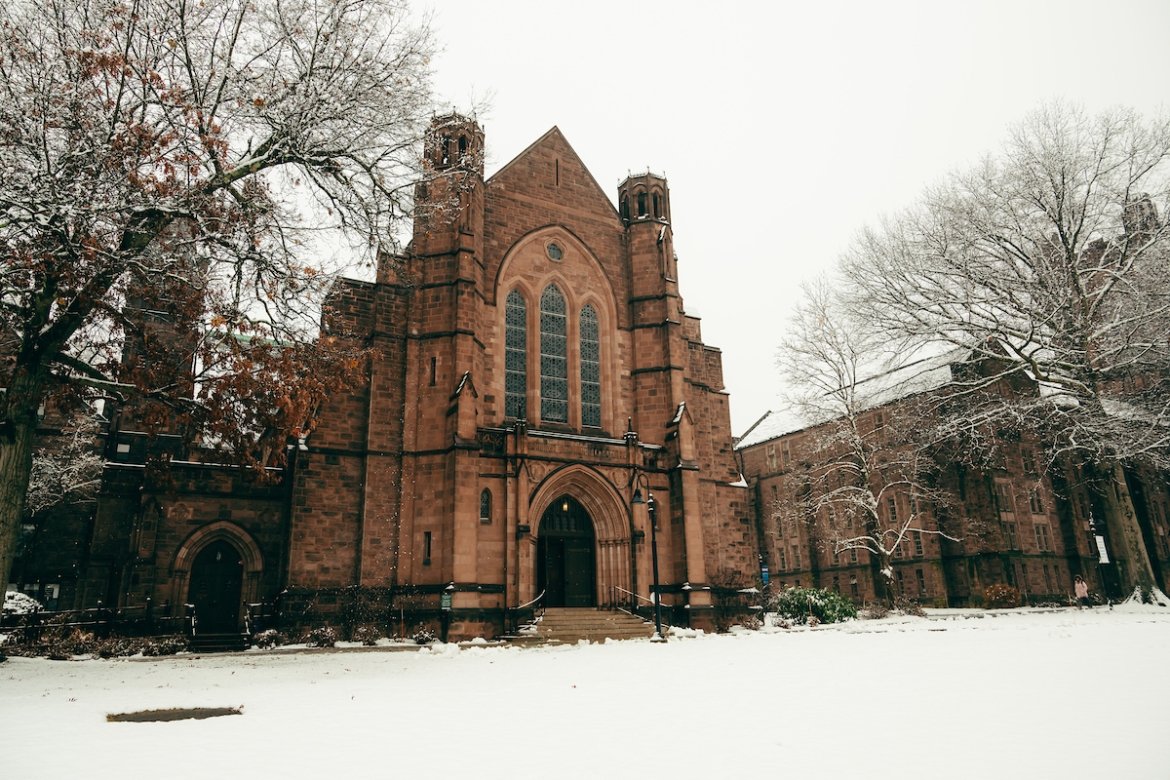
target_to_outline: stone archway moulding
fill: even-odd
[[[185,540],[176,553],[172,570],[173,588],[171,598],[172,614],[180,615],[188,594],[191,567],[198,554],[211,543],[222,540],[228,542],[239,552],[243,566],[242,598],[246,602],[256,601],[259,596],[260,582],[263,569],[263,557],[254,539],[241,527],[229,521],[220,520],[197,529]]]
[[[593,523],[596,543],[596,571],[597,603],[601,606],[624,600],[615,588],[631,591],[632,567],[630,524],[628,510],[620,494],[614,485],[595,470],[582,465],[571,465],[560,469],[547,476],[535,490],[529,502],[529,516],[537,521],[532,531],[534,541],[539,535],[539,523],[547,509],[561,496],[568,495],[575,499],[589,515]],[[530,590],[535,588],[535,576],[531,580]]]

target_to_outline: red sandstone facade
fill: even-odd
[[[455,635],[492,634],[505,611],[541,596],[549,605],[604,606],[650,595],[651,567],[646,511],[630,504],[637,488],[657,499],[661,586],[700,623],[711,606],[707,582],[728,569],[752,578],[757,567],[757,543],[732,451],[728,404],[718,351],[702,344],[698,318],[687,316],[679,295],[666,181],[651,174],[629,178],[620,188],[621,213],[615,210],[558,129],[552,129],[489,180],[482,180],[482,133],[474,123],[451,117],[439,124],[426,154],[437,175],[419,190],[419,216],[408,256],[384,262],[374,283],[347,282],[334,293],[324,328],[363,339],[373,351],[368,384],[322,410],[320,424],[300,457],[294,477],[288,583],[296,587],[412,586],[421,604],[451,585]]]
[[[475,123],[451,116],[437,121],[426,153],[433,175],[420,187],[413,239],[404,257],[383,259],[374,282],[342,281],[328,301],[323,330],[364,344],[371,354],[365,382],[322,407],[316,431],[296,449],[277,486],[257,486],[230,469],[175,458],[165,485],[143,474],[145,438],[123,430],[111,434],[106,489],[93,516],[72,530],[87,546],[75,572],[38,572],[29,558],[17,576],[62,581],[61,606],[138,605],[149,599],[166,613],[179,614],[187,602],[233,631],[244,616],[240,604],[281,600],[285,609],[325,615],[354,591],[391,601],[388,611],[408,625],[434,621],[447,595],[452,638],[500,633],[510,611],[543,595],[545,605],[606,606],[650,597],[652,568],[648,511],[633,495],[651,493],[656,501],[658,558],[663,599],[700,626],[712,620],[712,582],[752,582],[758,570],[758,546],[747,497],[734,457],[720,351],[703,344],[698,319],[687,315],[679,294],[667,182],[653,173],[630,177],[620,187],[616,210],[557,128],[552,129],[489,180],[482,179],[483,134]]]

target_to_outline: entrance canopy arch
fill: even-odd
[[[529,517],[544,518],[549,511],[557,509],[556,503],[570,499],[586,514],[592,523],[594,551],[596,605],[609,605],[626,601],[620,590],[632,591],[632,571],[633,563],[628,509],[614,485],[594,469],[581,465],[573,465],[557,470],[544,479],[534,492],[529,505]],[[531,597],[538,593],[535,555],[528,579]],[[539,523],[534,530],[535,541],[539,544],[541,529]]]

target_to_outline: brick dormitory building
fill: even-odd
[[[27,523],[10,584],[56,609],[136,609],[149,602],[157,615],[181,616],[192,603],[205,630],[238,632],[250,604],[302,624],[344,620],[356,601],[368,608],[364,615],[407,631],[449,615],[451,637],[494,636],[508,628],[511,614],[539,597],[546,606],[602,607],[648,601],[654,574],[651,542],[656,540],[662,597],[677,619],[708,628],[716,622],[719,595],[758,581],[765,565],[774,587],[800,584],[832,588],[863,602],[875,598],[875,563],[864,550],[835,550],[817,523],[785,511],[806,491],[817,429],[772,412],[734,441],[719,351],[703,343],[698,320],[682,306],[667,181],[651,173],[631,176],[618,186],[616,209],[556,127],[488,179],[483,179],[483,133],[475,122],[452,116],[436,120],[425,154],[436,175],[418,189],[413,239],[403,257],[383,260],[373,282],[342,280],[327,301],[323,331],[351,334],[371,351],[364,381],[321,407],[317,426],[274,479],[260,484],[237,469],[200,462],[196,451],[173,452],[168,475],[156,483],[143,465],[157,442],[116,417],[104,437],[106,464],[97,502],[45,513]],[[978,605],[987,585],[1006,582],[1033,601],[1066,600],[1074,574],[1084,574],[1098,593],[1123,596],[1119,568],[1133,564],[1117,528],[1076,470],[1037,469],[1036,449],[1026,440],[1004,441],[996,468],[983,471],[947,466],[939,479],[954,498],[946,517],[927,509],[890,560],[900,596],[935,605]],[[1167,480],[1131,470],[1127,475],[1143,554],[1163,590],[1169,570]],[[905,400],[895,397],[865,413],[863,424],[875,428]],[[879,509],[889,521],[912,509],[910,496],[892,495]],[[980,526],[978,534],[928,532],[958,519]],[[645,497],[652,492],[657,510],[653,529]]]
[[[1024,603],[1069,603],[1074,577],[1081,574],[1101,599],[1125,599],[1146,570],[1163,592],[1170,586],[1170,490],[1166,476],[1136,467],[1120,470],[1124,484],[1105,488],[1126,494],[1124,503],[1106,500],[1100,481],[1067,460],[1045,464],[1042,446],[1028,435],[997,433],[994,461],[977,466],[940,457],[932,470],[933,502],[918,502],[911,487],[901,486],[882,492],[877,508],[879,529],[909,529],[889,557],[894,595],[929,606],[980,606],[987,586],[1003,583],[1016,589]],[[768,412],[737,440],[737,456],[752,493],[762,555],[777,586],[805,585],[834,589],[863,604],[877,596],[878,558],[861,544],[842,544],[864,533],[856,524],[841,528],[840,515],[823,502],[815,516],[792,507],[799,501],[828,491],[824,442],[835,436],[836,419],[811,426],[792,413]],[[858,431],[861,438],[881,437],[903,411],[916,408],[919,401],[943,397],[961,372],[980,369],[955,352],[907,369],[876,394],[881,400],[859,414]],[[1039,393],[1039,386],[1024,380],[1001,392]],[[870,484],[871,493],[877,495],[882,485]]]
[[[695,625],[710,625],[714,580],[750,582],[758,568],[758,548],[747,495],[736,465],[719,351],[702,343],[699,319],[686,313],[679,291],[667,181],[654,173],[630,176],[619,187],[616,209],[557,128],[549,131],[489,179],[483,179],[483,133],[476,123],[454,116],[436,120],[425,154],[436,175],[417,190],[418,214],[406,256],[381,262],[374,282],[342,280],[328,299],[322,330],[353,333],[372,353],[363,384],[323,405],[317,427],[273,484],[258,485],[236,470],[198,462],[191,453],[173,458],[166,484],[153,484],[142,465],[152,444],[146,435],[116,427],[108,433],[104,485],[95,506],[31,524],[13,573],[14,584],[58,608],[153,606],[174,616],[193,603],[202,628],[238,631],[247,604],[281,604],[284,610],[331,621],[356,592],[409,626],[434,621],[441,605],[449,608],[451,637],[492,636],[504,629],[508,612],[543,595],[544,605],[599,607],[649,598],[652,578],[651,536],[656,537],[662,597]],[[657,525],[649,529],[648,493],[655,499]],[[457,209],[427,207],[457,199]]]

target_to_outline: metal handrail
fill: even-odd
[[[621,594],[632,597],[638,602],[643,602],[652,609],[654,606],[654,600],[628,590],[618,586],[612,586],[612,590],[616,595],[611,600],[615,607],[630,614],[638,616],[636,612],[636,608],[628,610],[616,605],[619,604],[616,594]],[[663,613],[664,619],[668,627],[674,625],[669,617],[675,605],[664,601],[660,601],[660,606],[670,611]],[[662,594],[657,594],[660,599]]]
[[[533,600],[522,605],[517,606],[513,609],[519,610],[526,609],[540,601],[545,595],[546,591],[542,590],[540,594],[536,596]]]
[[[652,607],[654,604],[654,600],[620,587],[621,586],[613,586],[613,590],[617,592],[634,598]],[[661,605],[665,607],[673,607],[673,604],[662,601]]]
[[[515,634],[518,630],[523,615],[531,611],[533,623],[539,617],[543,617],[543,613],[544,607],[541,603],[547,591],[543,590],[534,599],[526,603],[508,610],[511,619],[508,628],[509,633]]]

